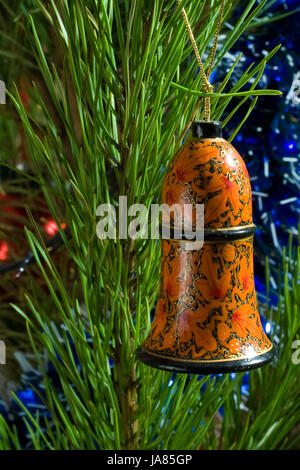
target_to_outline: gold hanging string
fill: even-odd
[[[200,71],[203,81],[202,90],[207,93],[213,93],[213,85],[209,81],[217,48],[217,44],[222,22],[225,0],[222,0],[220,9],[216,31],[211,51],[209,55],[208,64],[208,70],[206,74],[199,52],[198,47],[193,34],[186,12],[184,8],[181,9],[182,16],[186,27],[187,32],[194,50],[197,62],[199,66]],[[204,121],[210,121],[210,97],[204,97]],[[177,0],[179,5],[183,0]]]
[[[218,18],[216,31],[215,34],[212,48],[210,54],[207,75],[208,81],[209,79],[211,74],[216,53],[219,35],[222,23],[223,15],[224,11],[225,1],[223,0],[221,2],[220,10]]]

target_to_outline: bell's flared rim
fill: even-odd
[[[172,372],[207,375],[214,374],[221,374],[246,371],[264,366],[274,360],[276,356],[273,344],[269,349],[250,358],[245,357],[220,360],[186,360],[173,357],[168,357],[162,354],[152,352],[143,348],[142,345],[137,351],[137,357],[144,363],[149,366],[160,369]]]

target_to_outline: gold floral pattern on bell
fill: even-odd
[[[253,236],[255,229],[252,219],[252,201],[250,181],[245,163],[234,147],[221,137],[221,125],[217,122],[199,122],[193,124],[193,139],[183,145],[170,163],[165,176],[162,192],[162,202],[170,206],[178,203],[184,212],[184,204],[204,204],[204,219],[205,237],[203,247],[194,250],[193,244],[197,242],[176,239],[162,240],[161,279],[155,314],[148,337],[138,352],[140,359],[152,366],[175,371],[207,373],[244,370],[263,365],[273,358],[273,346],[263,330],[257,306],[254,280],[253,257]],[[195,224],[196,212],[193,208],[191,226]]]

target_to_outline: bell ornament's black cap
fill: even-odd
[[[194,121],[192,124],[192,134],[194,138],[218,138],[222,137],[222,125],[220,121]]]

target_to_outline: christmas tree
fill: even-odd
[[[148,334],[158,292],[160,249],[156,239],[102,239],[97,236],[99,204],[110,204],[119,211],[119,196],[126,196],[128,205],[142,204],[148,208],[159,200],[166,166],[189,134],[191,122],[204,116],[203,78],[198,68],[182,17],[182,7],[186,10],[206,71],[209,65],[209,53],[217,28],[221,1],[127,0],[51,0],[46,3],[36,0],[1,0],[0,71],[6,86],[6,103],[0,105],[1,206],[0,239],[1,326],[0,339],[6,345],[6,364],[0,365],[0,449],[150,449],[289,449],[297,446],[300,417],[299,352],[300,257],[295,228],[270,274],[271,257],[264,262],[266,278],[264,302],[261,306],[266,329],[277,349],[277,359],[272,364],[251,372],[202,376],[159,371],[137,361],[136,350]],[[265,88],[261,80],[267,67],[273,61],[280,46],[275,44],[253,64],[240,67],[240,55],[222,75],[222,66],[239,40],[273,20],[282,21],[282,13],[270,12],[276,1],[252,1],[225,3],[218,47],[213,67],[216,81],[211,99],[211,119],[220,120],[237,148],[240,129],[246,134],[247,120],[255,106],[278,98],[275,87]],[[270,300],[275,275],[278,298],[275,305]],[[285,21],[295,12],[291,9],[283,16]]]

